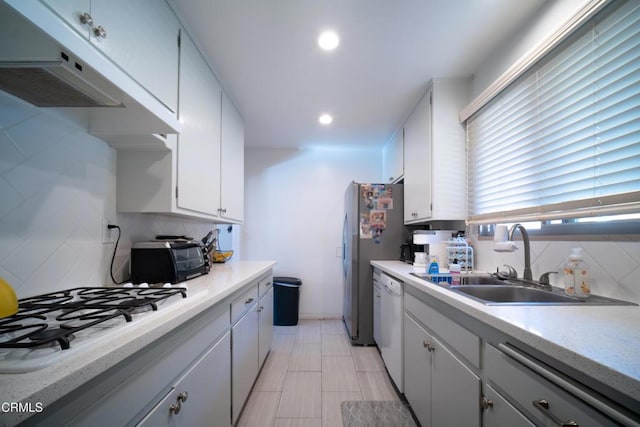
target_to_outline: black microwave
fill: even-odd
[[[161,283],[176,283],[188,280],[208,273],[210,268],[209,260],[205,253],[204,245],[198,241],[152,241],[148,242],[138,242],[133,245],[130,256],[130,267],[131,281],[136,284],[145,282],[150,284]]]

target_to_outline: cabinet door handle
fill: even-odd
[[[79,18],[81,23],[91,27],[95,24],[94,23],[92,16],[87,12],[86,12],[82,14],[81,14]]]
[[[577,422],[573,420],[562,421],[550,411],[550,407],[549,402],[545,399],[541,399],[539,400],[534,400],[532,403],[534,407],[540,411],[552,421],[556,426],[565,427],[577,427],[579,426]]]
[[[430,343],[425,340],[423,342],[423,347],[427,349],[429,352],[433,352],[435,349],[435,347]]]
[[[188,398],[188,392],[186,391],[182,391],[184,392],[179,393],[177,397],[177,401],[180,402],[186,402]]]
[[[170,413],[178,415],[181,410],[181,404],[179,400],[176,404],[172,404],[169,409]]]
[[[493,407],[493,401],[483,396],[480,403],[483,410],[487,410]]]
[[[106,38],[107,36],[106,30],[101,26],[97,26],[99,27],[94,28],[94,35],[97,37],[102,38]]]
[[[249,298],[249,299],[245,301],[246,306],[247,304],[251,304],[254,300],[254,298]]]
[[[264,306],[259,306],[256,311],[259,312],[261,312],[264,308]]]

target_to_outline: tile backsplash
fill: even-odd
[[[82,123],[82,116],[63,115],[51,110],[36,108],[0,91],[0,275],[12,285],[20,298],[40,293],[78,286],[101,286],[110,284],[109,268],[114,244],[102,244],[102,218],[108,218],[120,226],[123,232],[114,264],[115,278],[121,280],[128,276],[128,255],[132,242],[153,238],[157,234],[187,234],[200,238],[215,226],[211,223],[160,215],[138,214],[117,214],[115,200],[116,182],[115,177],[117,153],[105,142],[87,133]]]

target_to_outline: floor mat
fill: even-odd
[[[341,409],[344,427],[362,427],[366,426],[387,427],[417,427],[407,406],[399,401],[345,401],[341,403]]]

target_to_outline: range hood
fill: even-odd
[[[88,132],[121,149],[134,148],[140,139],[145,139],[145,146],[166,149],[165,143],[152,135],[181,133],[183,127],[175,113],[110,59],[86,37],[70,27],[50,10],[43,1],[0,0],[0,92],[6,92],[38,107],[53,108],[55,114],[60,114],[83,126]]]
[[[123,107],[121,91],[98,73],[33,25],[29,25],[21,15],[5,4],[0,3],[0,57],[0,89],[39,107]]]
[[[78,62],[65,52],[61,50],[60,54],[63,59],[59,61],[5,62],[0,62],[0,89],[39,107],[124,107],[123,103],[118,99],[117,90],[109,90],[108,85],[100,85],[101,81],[96,72]]]

